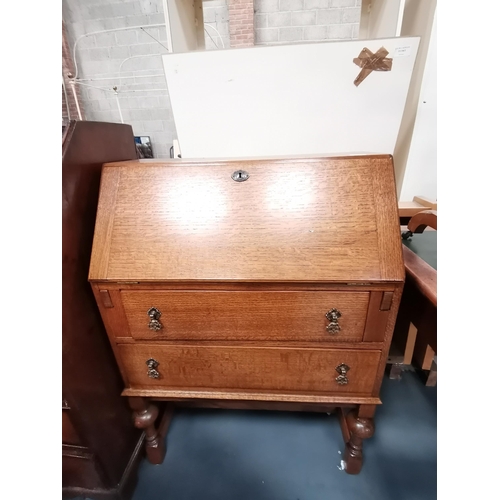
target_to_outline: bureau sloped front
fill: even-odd
[[[165,291],[151,291],[123,290],[120,294],[127,320],[130,336],[136,339],[149,340],[182,340],[267,341],[361,341],[364,332],[370,292],[323,292],[317,291],[289,292]],[[328,332],[329,321],[325,315],[332,309],[338,310],[338,330]],[[148,312],[153,306],[158,312],[158,330],[153,329]]]
[[[380,358],[380,351],[365,350],[361,351],[342,349],[262,347],[171,345],[149,344],[132,345],[128,344],[117,347],[124,367],[129,387],[134,388],[144,387],[166,389],[178,388],[259,390],[300,392],[313,392],[347,394],[370,395],[372,391]],[[156,362],[155,369],[159,373],[159,378],[151,378],[147,362],[152,359]],[[341,365],[347,366],[347,383],[341,383],[336,380],[341,373]]]

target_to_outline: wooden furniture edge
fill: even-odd
[[[119,162],[109,162],[104,164],[105,167],[120,167],[132,164],[139,164],[142,166],[163,166],[182,165],[183,167],[190,166],[201,166],[199,165],[211,166],[222,165],[237,162],[249,162],[247,163],[267,161],[281,164],[302,163],[310,163],[325,160],[329,160],[333,159],[337,160],[376,159],[393,161],[393,156],[385,154],[348,155],[338,156],[321,154],[323,155],[300,155],[289,157],[282,156],[268,157],[241,157],[221,158],[199,159],[176,158],[154,159],[144,159],[130,160]]]
[[[246,401],[273,401],[284,402],[342,404],[381,404],[380,398],[371,396],[338,396],[299,394],[291,394],[277,393],[273,394],[256,392],[221,391],[211,390],[210,391],[196,390],[162,389],[147,389],[125,388],[121,395],[129,397],[138,397],[151,398],[156,400],[171,401],[186,399],[212,399]]]
[[[402,245],[404,260],[408,278],[412,280],[419,291],[424,294],[433,305],[437,307],[437,271],[417,255],[408,248]]]

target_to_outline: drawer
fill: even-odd
[[[363,337],[370,292],[338,292],[308,291],[304,292],[190,291],[151,291],[125,290],[120,293],[130,334],[133,338],[141,340],[206,340],[243,341],[247,340],[292,341],[361,341]],[[331,322],[324,316],[330,309],[335,309],[341,313],[337,321],[340,330],[332,332],[327,331],[327,327]],[[155,331],[149,328],[150,318],[147,313],[154,306],[162,315],[158,318],[162,329]]]
[[[117,347],[130,388],[209,389],[227,390],[233,389],[301,392],[343,393],[369,395],[373,388],[380,359],[381,351],[339,349],[221,346],[162,345],[158,344],[122,344]],[[346,385],[339,384],[336,379],[341,373],[335,369],[342,364],[348,365]],[[158,378],[150,378],[154,373],[148,367],[147,361],[154,360],[153,369],[157,371]]]

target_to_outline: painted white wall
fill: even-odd
[[[437,200],[437,54],[436,15],[434,18],[426,63],[423,76],[421,91],[418,104],[416,119],[400,196],[400,201],[411,201],[415,195]]]
[[[165,14],[168,36],[172,52],[185,52],[198,49],[196,14],[195,13],[195,4],[194,0],[163,0],[166,7]]]
[[[183,158],[257,157],[265,156],[333,154],[393,154],[419,43],[418,37],[384,39],[373,41],[344,41],[244,48],[225,51],[208,51],[164,55],[163,60],[176,128]],[[361,69],[352,62],[366,45],[374,53],[383,45],[394,59],[391,72],[372,72],[357,88],[353,82]],[[397,48],[406,47],[400,54]]]
[[[413,135],[416,117],[422,85],[423,75],[425,68],[437,0],[405,0],[401,29],[401,36],[420,36],[419,52],[416,59],[411,83],[408,91],[408,95],[394,152],[394,164],[398,196],[400,195],[407,165],[408,157]]]

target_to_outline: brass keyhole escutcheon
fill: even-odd
[[[339,326],[338,320],[342,315],[340,311],[334,308],[331,308],[325,315],[328,320],[330,323],[326,326],[326,330],[331,334],[335,334],[339,332],[341,329],[340,324]]]

